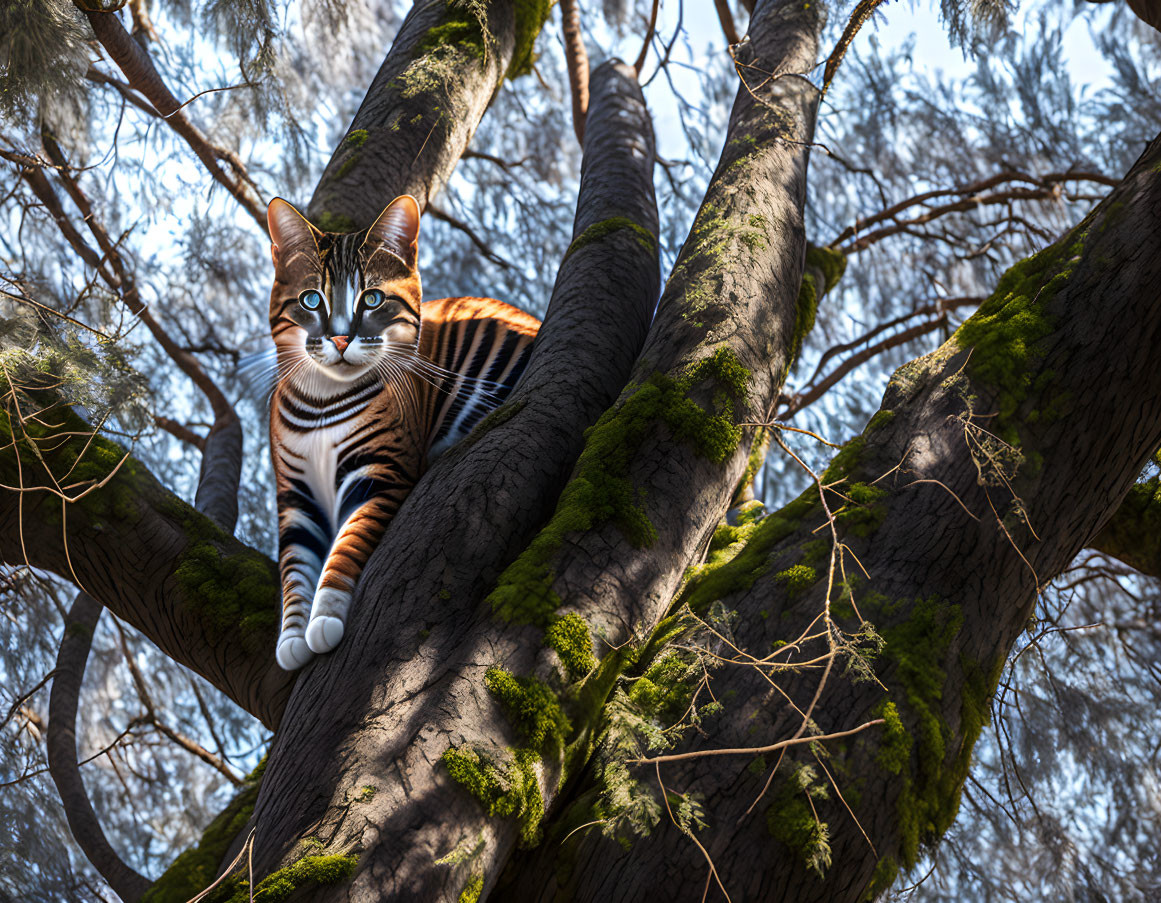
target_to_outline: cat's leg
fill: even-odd
[[[388,524],[402,501],[402,494],[377,495],[362,503],[345,521],[339,531],[319,577],[305,638],[311,652],[322,653],[334,649],[342,638],[354,589],[370,555],[378,544]]]
[[[316,586],[323,569],[324,558],[330,545],[328,530],[310,514],[314,503],[297,493],[280,493],[279,508],[280,569],[282,589],[282,618],[276,653],[277,662],[284,670],[296,670],[314,658],[305,638]]]

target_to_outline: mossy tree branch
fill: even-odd
[[[1144,574],[1161,578],[1161,478],[1155,476],[1147,480],[1134,484],[1120,505],[1088,545],[1125,563]]]
[[[324,171],[308,207],[308,216],[322,229],[342,232],[366,228],[392,199],[405,193],[415,197],[422,208],[444,186],[503,80],[530,71],[533,46],[551,7],[548,0],[489,0],[475,4],[444,0],[418,0],[407,16],[347,132]]]
[[[500,572],[546,521],[583,443],[583,433],[620,393],[644,339],[659,287],[656,205],[652,179],[654,148],[650,122],[633,70],[613,60],[594,71],[572,253],[564,261],[527,370],[514,398],[438,461],[408,498],[369,564],[356,595],[347,634],[338,649],[304,669],[273,749],[256,816],[255,868],[264,872],[294,860],[307,833],[326,838],[331,852],[364,851],[351,884],[342,891],[354,898],[455,898],[478,868],[488,889],[515,843],[535,837],[540,807],[553,801],[563,766],[562,720],[549,710],[558,688],[525,680],[538,661],[557,661],[540,628],[509,625],[494,619],[482,602]],[[586,626],[556,631],[556,642],[576,670],[586,667]],[[434,866],[421,848],[443,857],[463,839],[476,850],[473,861]],[[506,710],[487,688],[485,674],[495,665],[513,677],[492,676],[491,686],[509,688]],[[372,798],[361,801],[364,786],[378,787]],[[316,777],[302,782],[305,768]],[[454,776],[470,785],[478,800]]]
[[[43,374],[9,375],[3,386],[3,410],[0,414],[0,526],[0,558],[11,564],[27,564],[49,570],[71,581],[143,633],[171,658],[190,667],[269,727],[278,725],[292,679],[275,666],[272,646],[279,595],[275,565],[266,556],[247,547],[164,488],[143,465],[115,443],[103,437],[58,398]]]
[[[695,834],[734,898],[852,902],[872,897],[939,838],[954,819],[975,741],[989,717],[989,702],[1009,652],[1032,612],[1039,588],[1066,568],[1112,511],[1133,511],[1156,489],[1133,481],[1161,440],[1161,373],[1151,364],[1161,327],[1161,144],[1159,137],[1111,196],[1060,242],[1010,269],[977,314],[943,348],[896,371],[877,417],[820,474],[841,552],[826,604],[833,541],[818,487],[751,527],[722,529],[728,539],[743,538],[722,560],[694,575],[678,601],[703,618],[718,604],[729,614],[732,643],[711,648],[735,662],[714,671],[713,692],[725,709],[686,737],[677,752],[767,745],[792,737],[810,713],[807,734],[836,732],[883,720],[846,742],[803,746],[779,759],[695,758],[661,767],[661,780],[674,791],[697,794],[709,825]],[[510,899],[621,900],[648,894],[669,899],[705,882],[706,864],[686,834],[669,824],[621,852],[595,829],[555,843],[589,816],[584,785],[577,792],[579,811],[563,813],[534,857],[512,862]],[[651,766],[637,777],[656,786]]]

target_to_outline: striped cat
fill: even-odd
[[[288,202],[275,198],[267,208],[275,275],[269,314],[279,376],[271,402],[270,432],[279,516],[279,560],[284,600],[276,660],[286,670],[300,668],[316,654],[332,650],[342,637],[353,591],[366,563],[400,505],[433,458],[472,429],[482,416],[504,400],[522,373],[540,321],[500,301],[478,298],[449,298],[422,303],[416,251],[420,212],[413,197],[396,198],[365,233],[333,234],[318,231]]]

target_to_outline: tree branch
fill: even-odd
[[[499,573],[547,517],[583,441],[583,432],[619,393],[641,346],[658,291],[657,214],[652,182],[654,147],[648,115],[633,70],[610,62],[594,71],[574,234],[525,375],[511,401],[437,462],[397,514],[359,582],[344,643],[304,669],[271,755],[256,812],[255,867],[260,874],[296,857],[295,845],[306,829],[328,838],[328,848],[343,851],[373,823],[376,835],[344,893],[453,898],[461,891],[467,866],[431,869],[429,857],[409,855],[422,848],[443,856],[462,837],[483,838],[476,862],[492,875],[520,833],[515,822],[490,819],[436,763],[451,745],[479,744],[486,754],[501,757],[511,738],[494,703],[478,690],[486,670],[495,661],[522,663],[545,651],[535,632],[497,622],[479,604]],[[334,747],[353,722],[364,725],[342,741],[346,749],[364,751],[372,768],[357,779],[378,789],[355,813],[345,800],[344,754]],[[546,761],[543,782],[550,801],[561,762]],[[304,756],[319,770],[317,782],[303,783]],[[371,698],[384,701],[369,718],[362,705]],[[437,550],[454,550],[454,561]],[[334,787],[324,799],[318,788]]]
[[[529,63],[533,44],[549,11],[549,5],[511,0],[490,0],[482,5],[482,20],[473,11],[454,2],[421,2],[410,10],[350,126],[323,173],[307,209],[309,218],[322,229],[341,232],[367,228],[394,197],[409,193],[424,207],[446,182],[504,78],[520,74]]]
[[[574,130],[578,141],[583,148],[585,121],[589,104],[589,63],[583,40],[578,0],[561,0],[562,29],[565,51],[565,57],[570,89]]]
[[[257,195],[242,161],[232,152],[212,144],[192,122],[182,109],[183,105],[173,96],[157,71],[149,54],[124,28],[116,12],[94,11],[77,2],[77,6],[85,13],[98,40],[110,58],[122,72],[131,88],[149,101],[159,115],[190,147],[214,180],[226,188],[265,233],[267,228],[264,207]],[[224,161],[232,172],[227,172],[220,164]]]
[[[102,611],[102,604],[81,591],[76,597],[66,619],[64,635],[58,654],[50,697],[47,745],[49,770],[60,796],[72,835],[85,855],[113,890],[127,903],[133,903],[141,898],[151,882],[129,866],[119,857],[106,838],[88,797],[78,764],[76,718],[83,679],[93,635]]]

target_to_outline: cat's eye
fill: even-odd
[[[316,290],[306,290],[299,295],[300,304],[306,309],[312,311],[319,309],[323,301],[323,297],[321,293]]]
[[[362,296],[362,302],[365,308],[370,309],[374,309],[382,305],[386,298],[385,294],[379,290],[372,289],[365,292]]]

